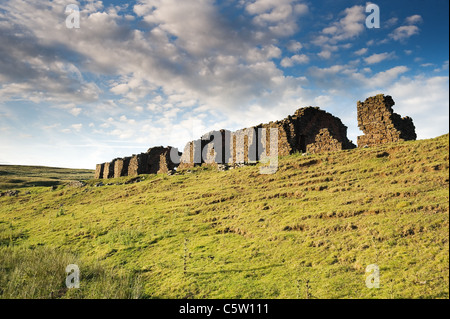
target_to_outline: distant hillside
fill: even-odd
[[[132,178],[87,181],[85,188],[62,185],[53,190],[49,187],[30,187],[21,189],[17,196],[0,197],[0,296],[4,298],[85,298],[89,297],[108,298],[449,298],[449,135],[433,139],[396,143],[370,148],[362,148],[318,155],[296,154],[280,158],[278,172],[273,175],[259,175],[259,165],[220,172],[205,167],[186,170],[175,175],[145,175],[140,183],[124,184]],[[71,263],[79,264],[81,275],[81,289],[65,289],[65,267]],[[365,283],[365,269],[370,263],[380,266],[380,289],[368,289]],[[60,182],[91,174],[69,170],[67,176],[53,175]],[[16,178],[27,182],[26,171],[17,176],[1,175]],[[112,185],[98,187],[100,182]]]
[[[38,186],[48,186],[59,185],[76,180],[84,180],[93,178],[94,174],[93,170],[72,169],[34,166],[3,165],[0,165],[0,189],[8,189]]]

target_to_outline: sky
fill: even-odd
[[[285,118],[300,107],[317,106],[340,118],[348,128],[348,137],[356,143],[357,136],[364,134],[357,128],[356,103],[378,93],[390,94],[396,103],[394,112],[413,118],[419,140],[449,133],[449,0],[377,1],[380,11],[380,28],[367,28],[366,20],[372,12],[365,9],[371,2],[339,0],[222,0],[151,0],[127,1],[0,0],[0,164],[37,165],[76,168],[95,168],[95,164],[143,152],[154,146],[174,146],[182,150],[185,144],[211,130],[226,129],[235,130]],[[76,21],[66,7],[72,4],[78,6],[80,13],[79,28],[67,28]]]

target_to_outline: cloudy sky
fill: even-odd
[[[377,1],[381,14],[380,29],[367,29],[366,22],[366,1],[326,0],[156,0],[122,1],[0,0],[0,164],[41,165],[80,168],[94,168],[96,163],[146,151],[150,146],[172,145],[182,149],[185,143],[211,130],[225,128],[233,130],[283,118],[304,106],[317,106],[341,118],[348,127],[349,138],[355,141],[360,132],[356,120],[356,102],[378,93],[391,94],[396,102],[395,112],[413,117],[419,139],[435,137],[449,132],[449,2],[445,0]],[[80,10],[80,28],[66,28],[66,6],[76,4]]]

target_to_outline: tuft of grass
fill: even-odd
[[[111,298],[115,299],[122,298],[143,298],[142,287],[139,275],[134,275],[117,268],[109,268],[97,263],[92,263],[82,260],[72,253],[42,246],[32,247],[10,247],[0,247],[0,270],[0,297],[8,299],[19,299],[92,298]],[[80,267],[80,289],[69,289],[66,285],[66,277],[65,268],[72,263]]]

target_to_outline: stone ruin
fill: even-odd
[[[335,152],[346,149],[352,149],[356,147],[347,137],[347,128],[340,119],[316,107],[305,107],[297,110],[294,114],[282,120],[239,130],[234,132],[226,130],[213,131],[204,135],[199,139],[187,143],[182,154],[174,147],[158,147],[150,148],[147,152],[129,157],[115,159],[110,162],[96,165],[95,179],[104,179],[147,174],[168,173],[177,168],[183,169],[205,164],[212,165],[219,165],[240,166],[244,164],[255,163],[271,156],[286,156],[296,152],[309,153]],[[379,94],[357,103],[358,125],[365,135],[358,137],[358,146],[362,147],[400,141],[416,140],[415,128],[411,118],[407,117],[402,118],[391,109],[394,104],[392,97]]]
[[[416,140],[417,136],[415,132],[415,127],[411,118],[409,117],[403,117],[393,112],[392,107],[395,103],[391,96],[380,94],[375,96],[367,98],[364,102],[357,101],[357,111],[358,127],[363,131],[365,135],[359,136],[357,141],[358,147],[372,146],[382,144],[401,141]]]
[[[146,153],[143,153],[129,157],[115,159],[110,162],[101,164],[97,164],[95,174],[95,179],[102,179],[115,178],[125,176],[137,176],[141,174],[150,174],[167,173],[170,171],[174,170],[177,165],[171,161],[171,157],[170,155],[171,151],[176,149],[169,147],[159,147],[150,148]]]
[[[306,152],[317,153],[350,149],[357,147],[347,139],[347,128],[340,119],[316,107],[306,107],[297,110],[293,116],[289,116],[283,120],[259,125],[234,132],[225,130],[215,131],[205,134],[201,139],[189,142],[184,149],[179,168],[181,169],[203,164],[225,164],[230,165],[257,162],[264,156],[270,156],[270,145],[277,143],[279,157],[299,152]],[[273,141],[270,129],[275,129],[279,132],[277,141]],[[322,137],[326,129],[326,135]]]
[[[316,136],[315,143],[310,143],[312,144],[307,145],[307,152],[310,153],[333,152],[335,152],[343,149],[342,147],[342,143],[333,137],[328,128],[322,128]]]

